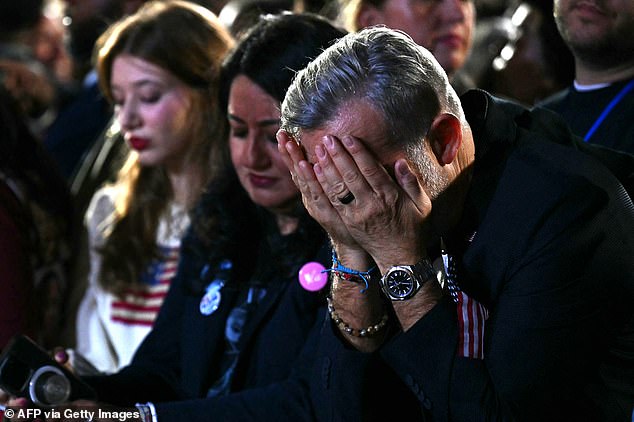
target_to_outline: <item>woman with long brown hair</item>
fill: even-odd
[[[79,309],[77,320],[77,350],[101,371],[111,372],[127,364],[138,346],[150,330],[176,270],[180,249],[180,240],[189,223],[188,213],[213,175],[214,147],[225,139],[227,125],[217,100],[221,61],[232,46],[232,38],[213,13],[201,6],[179,0],[150,2],[134,14],[115,23],[99,40],[96,47],[96,65],[102,91],[114,106],[116,121],[130,152],[115,182],[100,189],[94,195],[86,215],[91,257],[89,285]]]

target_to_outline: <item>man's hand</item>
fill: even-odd
[[[403,158],[395,161],[393,179],[382,164],[366,149],[360,140],[347,135],[340,140],[333,136],[326,136],[314,147],[317,162],[312,165],[308,163],[298,145],[288,140],[288,135],[281,132],[279,136],[280,151],[285,159],[303,196],[305,205],[311,214],[330,234],[334,244],[348,249],[356,246],[370,254],[382,272],[394,264],[413,264],[426,254],[427,220],[431,210],[431,201]],[[339,199],[349,191],[355,199],[345,204]]]
[[[282,131],[277,134],[280,153],[291,171],[294,180],[302,194],[304,203],[309,212],[329,233],[338,256],[344,266],[364,271],[375,261],[382,273],[393,264],[414,264],[426,255],[427,222],[431,209],[431,201],[405,159],[401,157],[394,162],[393,178],[388,171],[364,146],[360,140],[347,135],[340,140],[333,136],[325,136],[314,148],[315,163],[310,164],[300,146],[286,132]],[[338,316],[350,326],[358,330],[378,322],[385,311],[385,302],[375,279],[366,292],[360,293],[362,287],[334,276],[332,287],[332,302]],[[361,338],[348,335],[342,330],[343,337],[361,351],[375,351],[384,340],[384,333],[370,337]],[[351,202],[341,200],[348,192],[355,196]],[[406,323],[408,329],[414,321],[408,317]],[[406,314],[421,316],[420,312]]]

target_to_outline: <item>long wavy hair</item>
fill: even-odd
[[[254,274],[274,272],[281,275],[296,274],[298,264],[313,256],[326,239],[323,230],[308,214],[303,207],[298,193],[298,209],[299,223],[297,231],[289,236],[280,236],[273,214],[253,203],[241,185],[232,166],[227,164],[219,178],[213,181],[193,215],[191,235],[195,242],[184,242],[184,248],[192,247],[191,253],[205,253],[203,259],[212,266],[226,258],[233,262],[234,273],[231,280],[246,282]],[[318,15],[282,13],[264,16],[245,34],[225,60],[222,67],[220,102],[226,112],[231,84],[238,75],[246,75],[266,92],[281,103],[296,72],[304,67],[324,49],[346,33]],[[191,288],[198,293],[209,280],[202,280],[193,273]],[[224,142],[223,163],[231,163],[228,142]],[[267,268],[259,268],[260,263]]]
[[[203,176],[199,186],[191,186],[191,192],[200,192],[219,169],[213,165],[222,161],[214,156],[222,153],[219,148],[227,135],[227,123],[218,101],[220,67],[223,59],[233,45],[233,39],[214,14],[204,7],[180,0],[148,2],[136,13],[115,23],[98,39],[94,56],[101,89],[108,100],[113,101],[110,83],[113,62],[118,55],[127,54],[147,61],[171,73],[193,90],[191,121],[189,128],[192,142],[189,152],[190,167],[197,169]],[[119,173],[115,185],[119,194],[115,202],[114,223],[100,251],[103,259],[99,281],[106,290],[118,293],[126,288],[139,286],[142,272],[152,260],[159,257],[156,236],[160,217],[166,210],[173,194],[165,169],[161,166],[140,166],[136,152],[131,152]]]

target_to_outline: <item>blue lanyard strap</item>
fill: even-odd
[[[626,94],[634,88],[634,79],[621,89],[621,90],[612,100],[606,107],[590,129],[585,135],[584,140],[586,142],[592,137],[598,128],[601,124],[606,118],[612,110],[622,99]]]

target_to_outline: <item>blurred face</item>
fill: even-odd
[[[37,60],[44,64],[57,78],[63,81],[70,81],[72,74],[72,64],[64,42],[64,29],[61,20],[44,16],[40,21],[30,40],[30,45]]]
[[[475,19],[475,12],[474,3],[469,0],[386,0],[380,9],[365,6],[360,15],[361,20],[364,13],[375,14],[367,24],[383,24],[391,28],[401,30],[409,34],[416,43],[430,50],[438,61],[448,74],[452,74],[463,66],[471,49]]]
[[[125,139],[129,146],[138,152],[140,164],[144,166],[165,166],[170,171],[179,171],[186,168],[189,149],[192,143],[190,138],[191,113],[194,91],[169,72],[147,61],[123,53],[114,59],[112,68],[111,87],[115,108],[115,114]]]
[[[246,76],[240,75],[234,79],[230,89],[228,105],[228,115],[230,126],[230,136],[229,143],[232,162],[242,185],[254,203],[266,208],[275,213],[287,213],[295,209],[299,200],[299,193],[291,178],[289,170],[282,160],[277,148],[276,134],[280,124],[279,102],[271,96]]]
[[[634,48],[634,1],[630,0],[555,0],[554,5],[555,18],[560,32],[563,38],[577,56],[584,60],[599,64],[632,60]]]

